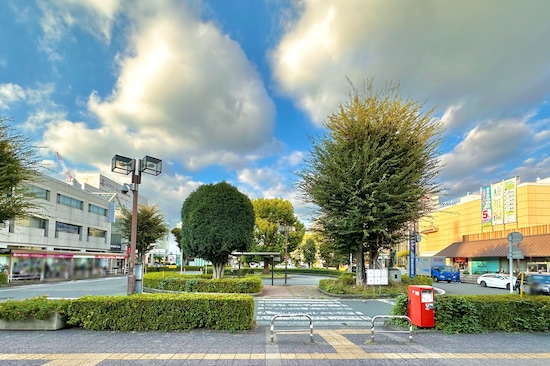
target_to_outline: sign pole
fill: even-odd
[[[513,243],[512,239],[512,235],[508,235],[509,247],[509,267],[510,279],[509,277],[510,283],[510,294],[514,293],[513,292],[513,256],[512,247]]]
[[[519,259],[523,259],[523,254],[518,246],[515,251],[513,245],[521,243],[523,239],[523,235],[519,232],[510,232],[507,237],[509,244],[509,252],[508,256],[509,260],[510,284],[510,294],[512,294],[514,285],[513,280],[513,259],[515,258]]]

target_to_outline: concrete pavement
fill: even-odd
[[[416,331],[411,342],[406,334],[377,333],[373,343],[368,331],[352,329],[314,329],[314,342],[310,342],[309,334],[276,334],[274,343],[270,341],[270,328],[260,327],[248,332],[230,333],[204,330],[176,333],[160,333],[156,332],[134,333],[93,332],[76,329],[66,329],[54,332],[4,331],[0,333],[1,341],[0,364],[4,366],[36,365],[49,366],[73,365],[77,366],[138,365],[312,365],[462,365],[466,364],[490,366],[495,365],[544,364],[550,357],[550,334],[537,333],[515,334],[448,335],[429,330]]]
[[[337,365],[462,365],[500,365],[545,364],[550,357],[550,333],[506,333],[450,335],[427,329],[414,331],[411,342],[407,333],[376,333],[373,342],[368,327],[359,328],[342,325],[327,327],[317,326],[314,319],[313,343],[307,330],[296,333],[275,333],[271,343],[271,329],[267,326],[261,325],[250,331],[233,333],[207,330],[171,333],[147,332],[117,333],[113,332],[94,332],[70,328],[57,331],[0,331],[0,366],[62,366],[187,365],[309,365],[314,366]],[[323,302],[326,296],[310,286],[265,286],[261,300],[272,302],[281,297],[281,302],[298,297],[305,302]]]

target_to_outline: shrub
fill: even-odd
[[[7,284],[8,282],[8,275],[6,273],[2,272],[0,272],[0,285]]]
[[[212,279],[210,275],[182,275],[173,273],[171,274],[151,273],[144,276],[144,287],[161,290],[171,291],[188,292],[219,293],[258,293],[262,291],[262,282],[260,277],[252,276],[237,278],[232,278]]]
[[[58,300],[50,300],[46,297],[33,297],[35,298],[20,300],[8,300],[4,302],[0,302],[0,319],[9,320],[20,320],[33,319],[44,320],[49,318],[52,314],[57,313],[63,316],[68,301]]]
[[[435,329],[448,333],[462,333],[513,332],[550,332],[550,298],[542,296],[534,296],[522,298],[516,295],[436,295],[434,303]],[[408,295],[397,296],[392,312],[395,315],[408,315]]]
[[[355,275],[347,273],[343,273],[336,279],[324,279],[319,282],[319,287],[321,290],[331,294],[342,295],[351,295],[357,297],[367,298],[386,297],[396,297],[402,294],[407,294],[409,285],[432,285],[432,278],[425,276],[418,276],[413,279],[406,275],[402,275],[402,282],[391,282],[387,285],[377,285],[373,286],[369,285],[363,286],[357,286],[355,280]]]
[[[194,294],[140,294],[129,296],[88,296],[71,301],[66,311],[67,315],[67,323],[84,329],[98,331],[173,331],[203,328],[234,331],[251,329],[254,324],[254,302],[253,297],[248,295]]]

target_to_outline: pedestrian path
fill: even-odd
[[[65,365],[93,366],[160,365],[207,365],[211,366],[234,365],[264,365],[269,366],[290,365],[311,365],[320,366],[343,365],[448,365],[481,364],[485,366],[529,364],[545,364],[550,357],[550,352],[546,351],[549,338],[546,334],[452,335],[442,334],[438,332],[417,332],[410,342],[406,336],[391,335],[380,335],[371,343],[369,332],[361,329],[315,330],[313,343],[307,334],[279,334],[271,343],[269,329],[264,327],[251,332],[228,334],[224,332],[201,330],[178,333],[138,332],[130,333],[91,332],[75,329],[69,329],[53,332],[2,332],[2,348],[0,352],[0,365],[60,366]],[[501,344],[508,344],[504,349]]]

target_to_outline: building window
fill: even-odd
[[[81,226],[78,226],[61,222],[56,222],[56,233],[55,237],[58,237],[58,233],[63,232],[73,234],[78,234],[80,238],[81,232]]]
[[[23,217],[15,219],[15,225],[25,227],[37,228],[42,229],[46,229],[47,225],[47,220],[35,217]]]
[[[59,204],[68,206],[76,208],[82,210],[83,208],[83,201],[72,198],[64,195],[58,194],[57,197],[57,203]]]
[[[42,188],[33,185],[29,185],[27,186],[29,190],[34,196],[36,198],[47,200],[49,201],[50,199],[50,191],[46,189]]]
[[[103,216],[107,216],[108,212],[108,209],[91,204],[89,204],[89,212],[97,214]]]
[[[106,238],[107,232],[104,230],[97,229],[93,228],[88,228],[88,237],[93,237]]]

